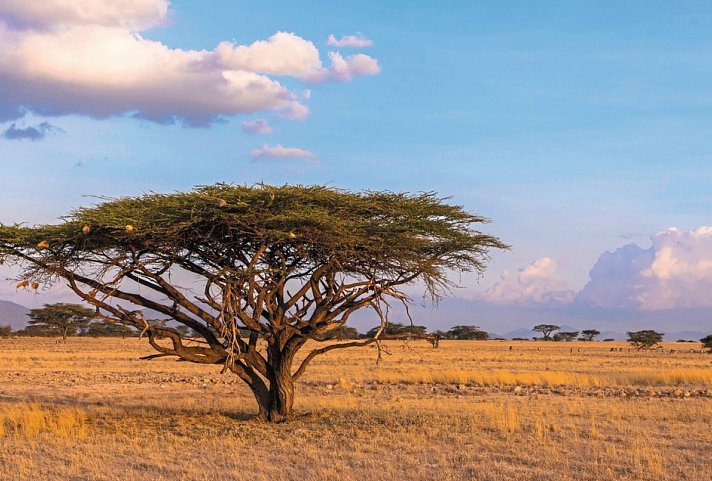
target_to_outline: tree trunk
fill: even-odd
[[[259,408],[257,419],[262,421],[276,423],[285,422],[291,417],[293,412],[294,392],[294,382],[292,378],[292,372],[293,354],[280,351],[277,346],[269,346],[269,363],[272,369],[272,373],[268,390],[252,388],[258,404]]]

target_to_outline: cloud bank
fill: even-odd
[[[565,283],[559,272],[558,262],[548,257],[542,257],[526,267],[521,269],[516,274],[505,270],[501,275],[500,280],[484,293],[482,300],[493,304],[504,305],[508,304],[519,305],[559,305],[573,301],[574,292],[565,289]]]
[[[712,227],[703,227],[687,232],[673,228],[657,233],[651,237],[652,244],[650,248],[644,249],[634,244],[627,245],[613,252],[604,252],[591,270],[589,282],[576,298],[576,303],[604,308],[634,308],[646,311],[669,309],[704,308],[712,307],[712,231]]]
[[[380,71],[377,59],[361,54],[346,57],[330,52],[331,65],[325,67],[314,44],[293,33],[281,32],[246,46],[224,41],[213,50],[193,50],[173,49],[162,43],[144,38],[140,32],[168,23],[169,9],[168,0],[124,0],[120,2],[105,2],[97,0],[44,0],[40,2],[28,2],[24,0],[0,0],[0,121],[14,120],[29,112],[47,116],[76,114],[99,118],[128,114],[157,122],[167,123],[179,121],[188,125],[206,125],[224,116],[271,111],[291,119],[307,116],[308,109],[301,98],[273,77],[290,77],[312,84],[350,80],[359,75],[374,75]]]
[[[651,236],[652,245],[647,250],[635,244],[628,244],[612,252],[604,252],[590,270],[588,283],[578,292],[564,289],[565,285],[559,273],[556,261],[545,256],[514,274],[505,271],[498,282],[485,292],[479,299],[495,305],[566,306],[588,309],[647,311],[712,308],[712,227],[703,226],[687,232],[671,228]]]

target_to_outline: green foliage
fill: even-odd
[[[359,334],[358,330],[352,327],[348,326],[341,326],[322,335],[322,338],[326,340],[350,340],[359,338]]]
[[[424,336],[426,333],[426,327],[418,325],[406,325],[399,323],[391,323],[393,322],[387,324],[381,335],[384,336],[401,336],[405,335]],[[364,337],[368,338],[372,338],[376,335],[381,326],[377,326],[368,331]]]
[[[119,337],[123,338],[128,337],[136,337],[139,333],[136,329],[120,324],[114,322],[98,321],[93,321],[81,333],[82,336],[100,337]]]
[[[77,209],[65,218],[62,224],[30,227],[0,225],[0,256],[11,256],[19,251],[60,259],[67,264],[81,264],[84,254],[110,251],[113,255],[129,253],[133,249],[146,249],[168,255],[189,252],[240,252],[273,243],[281,244],[285,255],[301,258],[303,264],[309,266],[331,260],[339,263],[346,274],[392,277],[418,274],[436,299],[445,293],[450,285],[447,276],[448,271],[483,271],[491,248],[505,249],[509,247],[497,239],[472,229],[473,224],[489,222],[486,218],[467,213],[461,207],[447,204],[433,193],[412,194],[368,191],[357,193],[321,186],[243,186],[217,184],[197,188],[189,192],[109,199],[97,206]],[[41,278],[42,273],[30,267],[27,278]]]
[[[3,338],[9,337],[12,333],[12,329],[10,325],[0,325],[0,337],[5,337]]]
[[[485,331],[481,330],[478,326],[466,325],[462,326],[455,326],[450,329],[447,333],[447,339],[466,340],[485,340],[489,338],[489,334]]]
[[[560,327],[556,325],[550,324],[540,324],[533,327],[533,331],[540,332],[543,334],[543,340],[551,340],[551,333],[555,331],[560,329]]]
[[[699,340],[702,342],[704,348],[709,349],[710,349],[710,353],[712,353],[712,334],[710,334]]]
[[[581,333],[581,340],[586,341],[593,341],[594,338],[601,334],[600,331],[593,329],[589,329],[587,330],[583,330]]]
[[[578,337],[579,333],[579,331],[573,331],[569,332],[564,331],[556,333],[553,337],[553,341],[564,341],[568,342],[573,341]]]
[[[637,349],[647,349],[663,341],[663,334],[652,330],[640,330],[642,331],[627,332],[628,339],[627,341]]]
[[[43,308],[32,309],[27,315],[31,318],[26,329],[29,335],[33,335],[33,329],[36,331],[34,335],[51,334],[61,335],[64,338],[70,335],[76,334],[79,329],[86,327],[95,316],[95,311],[87,308],[80,305],[67,303],[59,303],[55,304],[45,304]]]

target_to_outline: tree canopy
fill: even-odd
[[[76,334],[78,330],[88,326],[91,321],[95,316],[95,312],[92,310],[77,304],[65,303],[57,303],[55,304],[46,304],[41,308],[32,309],[27,315],[30,317],[27,330],[30,334],[35,330],[38,334],[45,333],[54,333],[62,336],[63,340],[66,340],[67,336]]]
[[[255,393],[261,420],[280,421],[292,414],[293,384],[314,357],[337,348],[360,346],[380,341],[392,302],[410,302],[399,287],[421,281],[427,295],[437,301],[447,295],[453,286],[448,277],[454,272],[484,272],[490,250],[508,248],[499,239],[472,228],[488,221],[431,193],[353,192],[321,186],[246,186],[218,184],[170,194],[152,193],[140,196],[101,200],[98,205],[76,209],[55,225],[0,225],[0,258],[24,267],[18,287],[38,287],[62,279],[82,299],[96,308],[99,316],[139,328],[160,356],[175,356],[191,362],[222,365],[245,381]],[[352,313],[365,307],[374,310],[382,325],[371,339],[333,344],[311,350],[296,370],[292,369],[295,354],[308,340],[323,341],[325,334],[344,325]],[[202,342],[186,340],[177,329],[151,322],[144,314],[146,308],[190,328],[202,338]],[[266,343],[266,353],[258,349],[258,339]]]
[[[581,331],[581,337],[580,339],[584,341],[593,341],[593,339],[601,334],[601,332],[595,329],[589,329]]]
[[[481,330],[478,326],[468,325],[458,325],[452,327],[446,334],[446,339],[467,340],[484,340],[489,339],[489,334],[485,331]]]
[[[663,334],[652,330],[640,330],[642,331],[627,332],[628,340],[626,340],[638,350],[647,349],[663,341]]]
[[[559,330],[561,328],[557,325],[549,324],[539,324],[534,326],[532,330],[537,332],[541,332],[543,335],[543,340],[551,340],[551,334],[555,331]]]
[[[557,333],[553,336],[553,340],[558,341],[566,341],[568,342],[576,340],[579,334],[579,331],[561,331]]]

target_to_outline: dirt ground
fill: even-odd
[[[698,343],[665,343],[662,349],[646,352],[629,351],[624,343],[554,343],[510,341],[443,341],[437,350],[423,342],[391,343],[383,361],[376,366],[374,349],[335,351],[315,360],[297,385],[297,418],[283,425],[263,425],[250,420],[256,409],[250,393],[235,376],[219,374],[220,366],[202,366],[166,359],[143,361],[137,358],[152,352],[144,339],[80,339],[57,344],[54,339],[0,339],[0,479],[5,480],[280,480],[610,480],[707,480],[712,469],[712,355],[702,353]]]

